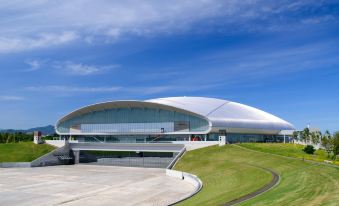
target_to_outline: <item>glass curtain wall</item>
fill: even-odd
[[[271,135],[251,134],[241,134],[227,133],[227,142],[231,143],[250,142],[282,142],[284,141],[284,137],[279,135]],[[207,140],[210,141],[218,141],[219,137],[219,134],[217,133],[209,133],[208,136]],[[286,140],[288,140],[288,137],[286,137]]]
[[[160,132],[173,131],[175,127],[180,128],[174,123],[179,122],[182,124],[186,122],[190,132],[208,131],[209,125],[207,120],[195,116],[173,111],[153,108],[118,108],[115,109],[96,111],[77,116],[73,118],[60,123],[57,127],[58,131],[62,133],[70,133],[71,128],[75,128],[82,132],[91,133],[109,132],[114,133],[114,132],[129,133],[158,133]]]

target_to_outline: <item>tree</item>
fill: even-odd
[[[309,154],[314,154],[315,150],[316,149],[312,146],[314,145],[309,145],[305,146],[306,147],[302,150],[306,153]]]
[[[333,159],[335,160],[336,158],[339,153],[339,132],[337,132],[334,134],[333,141]]]
[[[25,141],[25,142],[29,141],[33,141],[33,134],[28,134],[20,132],[16,133],[11,133],[5,132],[7,133],[0,133],[0,143],[12,143]]]
[[[299,132],[298,131],[294,131],[292,135],[293,140],[299,140]]]
[[[333,149],[331,140],[332,138],[332,137],[329,131],[327,129],[323,136],[321,140],[321,143],[322,145],[325,149],[328,155],[329,158],[331,154]]]
[[[308,140],[309,142],[310,138],[310,133],[309,128],[305,128],[302,132],[301,130],[301,138],[305,143],[306,144]]]
[[[312,143],[316,145],[319,144],[321,139],[322,135],[320,131],[314,131],[316,132],[311,132],[310,134]]]

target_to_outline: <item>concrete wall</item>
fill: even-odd
[[[71,143],[69,144],[71,148],[73,151],[78,150],[87,150],[106,151],[130,151],[151,152],[180,152],[184,147],[185,146],[181,144],[161,143],[94,143],[89,142],[85,143]]]
[[[36,159],[31,162],[6,162],[0,163],[0,168],[18,168],[23,167],[21,168],[28,167],[34,167],[47,166],[58,165],[69,164],[71,160],[61,160],[57,157],[60,155],[71,156],[70,151],[69,144],[67,144],[63,146],[63,147],[55,149],[55,150]]]
[[[172,143],[177,144],[184,144],[186,148],[187,151],[198,149],[214,145],[218,145],[219,143],[219,141],[172,141]]]
[[[66,144],[66,145],[60,148],[58,148],[47,154],[31,162],[31,166],[34,167],[48,166],[59,165],[68,164],[69,162],[69,160],[60,160],[58,156],[62,155],[67,156],[71,156],[70,151],[69,144]]]
[[[2,162],[4,163],[0,163],[0,168],[22,168],[31,167],[31,162]]]
[[[64,146],[65,144],[65,140],[45,140],[45,143],[59,148]],[[69,140],[70,143],[78,143],[78,140]]]
[[[196,194],[202,189],[203,185],[202,181],[195,175],[188,173],[174,170],[166,169],[166,175],[170,177],[177,178],[187,182],[195,187],[195,189],[192,193],[172,204],[173,205],[185,200],[191,197]]]

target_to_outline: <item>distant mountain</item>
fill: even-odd
[[[14,129],[1,129],[0,132],[3,133],[14,133],[18,132],[27,133],[31,133],[35,131],[41,131],[43,135],[50,135],[55,133],[55,131],[54,126],[50,125],[48,125],[48,126],[32,128],[26,130]]]

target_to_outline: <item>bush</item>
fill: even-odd
[[[314,147],[312,145],[309,145],[305,146],[306,147],[302,150],[306,153],[309,154],[314,154],[315,150],[316,151]]]

